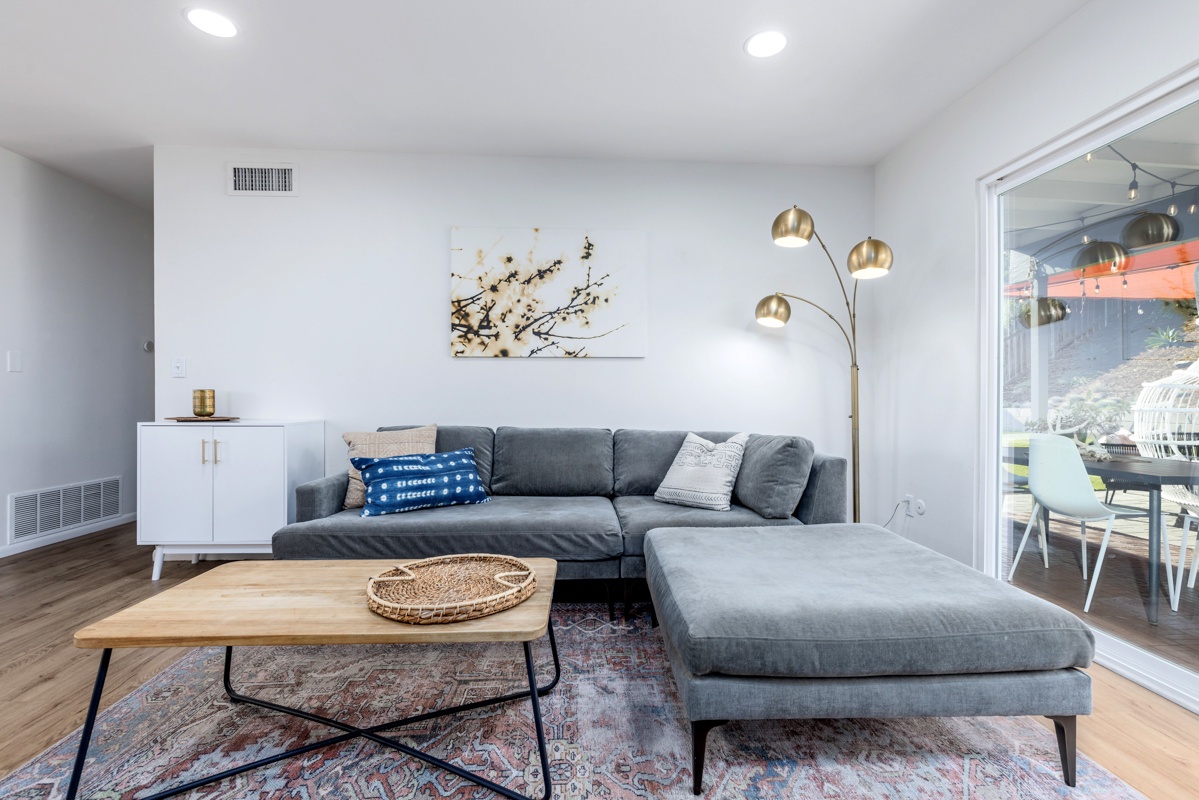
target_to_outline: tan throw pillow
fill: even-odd
[[[740,433],[718,445],[692,433],[688,433],[669,470],[654,496],[657,501],[698,508],[720,511],[730,511],[730,499],[741,464],[749,433]]]
[[[378,458],[419,454],[430,454],[435,452],[437,425],[430,425],[406,430],[355,432],[344,433],[343,438],[349,447],[347,458]],[[365,487],[359,471],[351,466],[349,470],[349,478],[344,505],[344,509],[361,508],[365,504]]]

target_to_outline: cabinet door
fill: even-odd
[[[199,427],[181,424],[176,426],[145,426],[140,429],[138,541],[145,544],[186,543],[212,542],[212,454],[213,428],[208,426]]]
[[[269,543],[274,532],[285,525],[287,512],[285,446],[285,429],[281,427],[230,427],[216,428],[217,458],[213,471],[213,521],[214,541],[233,543]]]

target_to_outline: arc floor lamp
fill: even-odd
[[[795,248],[807,245],[814,236],[826,255],[838,280],[848,314],[848,328],[825,308],[805,298],[796,295],[777,292],[764,298],[757,304],[756,315],[758,323],[770,327],[781,327],[790,320],[791,310],[787,298],[797,300],[818,309],[831,319],[843,333],[849,349],[851,404],[853,520],[860,523],[859,405],[858,372],[856,329],[856,308],[857,286],[856,281],[851,296],[829,251],[816,229],[811,215],[796,206],[777,215],[772,228],[773,241],[779,246]],[[867,237],[850,251],[847,262],[849,275],[857,280],[881,277],[889,272],[893,261],[893,251],[884,241]]]

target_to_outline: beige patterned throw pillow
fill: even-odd
[[[420,454],[430,454],[435,452],[437,425],[429,425],[423,427],[392,431],[350,432],[342,435],[349,448],[347,458],[376,458]],[[360,508],[364,506],[365,488],[359,471],[351,466],[349,470],[349,482],[344,503],[344,509]]]
[[[730,511],[730,499],[741,464],[749,433],[741,433],[720,444],[715,444],[692,433],[688,433],[666,476],[654,495],[656,500],[679,505],[719,511]]]

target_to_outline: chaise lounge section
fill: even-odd
[[[831,524],[787,529],[752,527],[714,532],[699,528],[655,529],[644,538],[647,578],[668,655],[693,733],[693,790],[701,792],[706,737],[711,729],[729,720],[941,716],[1047,716],[1055,721],[1065,783],[1075,785],[1075,717],[1091,713],[1090,677],[1079,669],[1090,664],[1094,651],[1094,635],[1075,615],[874,525]]]

